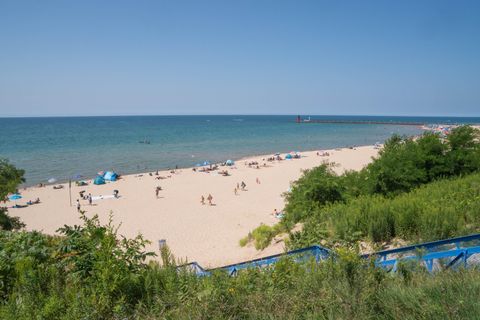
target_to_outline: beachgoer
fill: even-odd
[[[79,200],[79,199],[76,200],[77,212],[80,212],[81,208],[81,206]]]
[[[238,191],[240,188],[240,184],[238,182],[236,187]]]
[[[277,209],[274,209],[274,210],[272,214],[273,215],[276,217],[278,214]]]
[[[237,188],[234,188],[234,194],[237,195]]]
[[[256,183],[259,184],[260,184],[260,181],[258,177],[256,179]]]
[[[117,190],[113,190],[113,194],[115,198],[118,198],[119,191]]]
[[[210,206],[212,205],[212,202],[213,198],[211,194],[209,194],[207,198],[208,201]]]
[[[158,199],[159,195],[159,191],[163,190],[162,189],[161,186],[157,186],[156,189],[156,196]]]
[[[246,186],[245,182],[243,180],[241,184],[241,189],[244,190],[245,190]]]
[[[89,193],[88,198],[89,205],[92,205],[92,197],[91,193]]]
[[[203,195],[201,197],[201,204],[204,205],[205,203],[205,199]]]

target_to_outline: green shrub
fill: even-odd
[[[417,189],[393,198],[376,195],[361,196],[346,203],[337,203],[326,206],[305,222],[303,231],[291,237],[290,244],[295,248],[318,243],[324,239],[339,240],[347,242],[354,242],[362,238],[367,238],[373,242],[381,242],[388,241],[397,236],[405,240],[417,242],[436,240],[480,231],[480,174],[473,174],[462,178],[442,180],[425,185]],[[362,235],[357,237],[351,235]]]

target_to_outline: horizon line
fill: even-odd
[[[177,117],[200,116],[295,116],[335,116],[346,117],[351,116],[362,117],[420,117],[427,118],[431,117],[452,118],[480,118],[480,115],[446,115],[442,114],[438,115],[412,115],[398,114],[394,115],[386,114],[297,114],[299,113],[291,114],[224,114],[220,113],[216,114],[210,114],[123,114],[101,115],[35,115],[31,116],[21,115],[4,116],[0,115],[0,119],[25,118],[83,118],[106,117],[162,117],[160,116],[169,117]]]

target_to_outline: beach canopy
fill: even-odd
[[[97,176],[94,180],[94,184],[97,185],[105,184],[105,179],[103,177],[99,176]]]
[[[19,194],[15,194],[8,196],[8,199],[11,200],[17,200],[22,198],[23,197]]]
[[[226,165],[230,166],[234,164],[234,161],[229,159],[229,160],[226,161]]]
[[[108,181],[116,181],[118,176],[115,172],[109,171],[108,171],[104,174],[103,178]]]
[[[285,159],[292,159],[292,155],[290,154],[286,154]]]

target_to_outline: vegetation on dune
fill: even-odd
[[[388,240],[397,235],[405,237],[405,240],[436,239],[446,236],[474,230],[479,227],[479,219],[464,223],[473,224],[465,228],[450,225],[460,221],[458,217],[463,216],[463,208],[454,205],[446,206],[454,212],[447,214],[439,208],[445,204],[437,202],[427,205],[428,199],[427,195],[411,195],[425,198],[414,203],[423,204],[422,210],[430,211],[430,219],[451,219],[449,223],[434,224],[435,231],[431,231],[422,237],[417,233],[425,231],[416,225],[428,222],[417,222],[410,225],[404,224],[396,231],[393,224],[401,220],[411,220],[407,215],[414,211],[392,214],[389,206],[403,201],[408,202],[411,198],[390,202],[394,198],[437,180],[467,175],[480,170],[480,152],[479,131],[469,126],[461,126],[453,130],[446,140],[436,134],[428,132],[416,139],[407,137],[393,136],[386,142],[378,157],[360,171],[349,171],[341,175],[336,175],[328,163],[304,172],[303,176],[292,185],[292,191],[286,194],[285,216],[280,223],[283,227],[271,227],[270,233],[264,232],[270,239],[275,235],[274,230],[289,230],[298,222],[305,223],[306,231],[292,237],[295,246],[322,239],[332,241],[338,239],[354,241],[367,237],[376,242]],[[257,248],[265,248],[270,243],[267,238],[252,238]],[[340,222],[336,223],[334,228],[331,221],[338,219],[346,219],[347,215],[350,222],[346,223],[348,231],[339,229]],[[451,229],[440,232],[438,228],[445,227],[449,224]],[[351,227],[354,222],[362,221],[360,226]],[[436,192],[433,196],[442,197],[441,192]],[[452,187],[448,183],[442,187],[447,189]],[[340,210],[344,213],[334,213]],[[372,213],[377,209],[377,214]]]
[[[290,245],[296,248],[319,243],[323,240],[339,243],[354,243],[360,240],[366,239],[374,243],[388,242],[396,237],[412,242],[419,242],[442,239],[460,235],[464,235],[480,231],[480,174],[476,173],[460,178],[452,178],[431,183],[395,197],[386,197],[379,195],[364,195],[347,202],[329,204],[316,211],[305,221],[303,230],[299,233],[291,235]]]
[[[480,273],[476,270],[465,270],[461,272],[443,271],[441,275],[434,277],[412,266],[400,265],[400,273],[393,275],[373,266],[372,261],[360,259],[356,253],[348,250],[339,250],[337,257],[318,264],[312,261],[299,264],[285,257],[274,268],[245,270],[233,278],[220,270],[207,277],[198,277],[187,271],[178,271],[172,258],[164,250],[162,266],[155,262],[145,263],[145,258],[152,254],[144,251],[145,242],[141,237],[131,240],[119,238],[113,225],[100,225],[97,218],[84,218],[83,226],[61,228],[62,237],[50,237],[34,232],[14,232],[0,231],[0,319],[9,319],[299,319],[354,319],[442,318],[475,319],[480,311],[477,298],[480,293]]]

